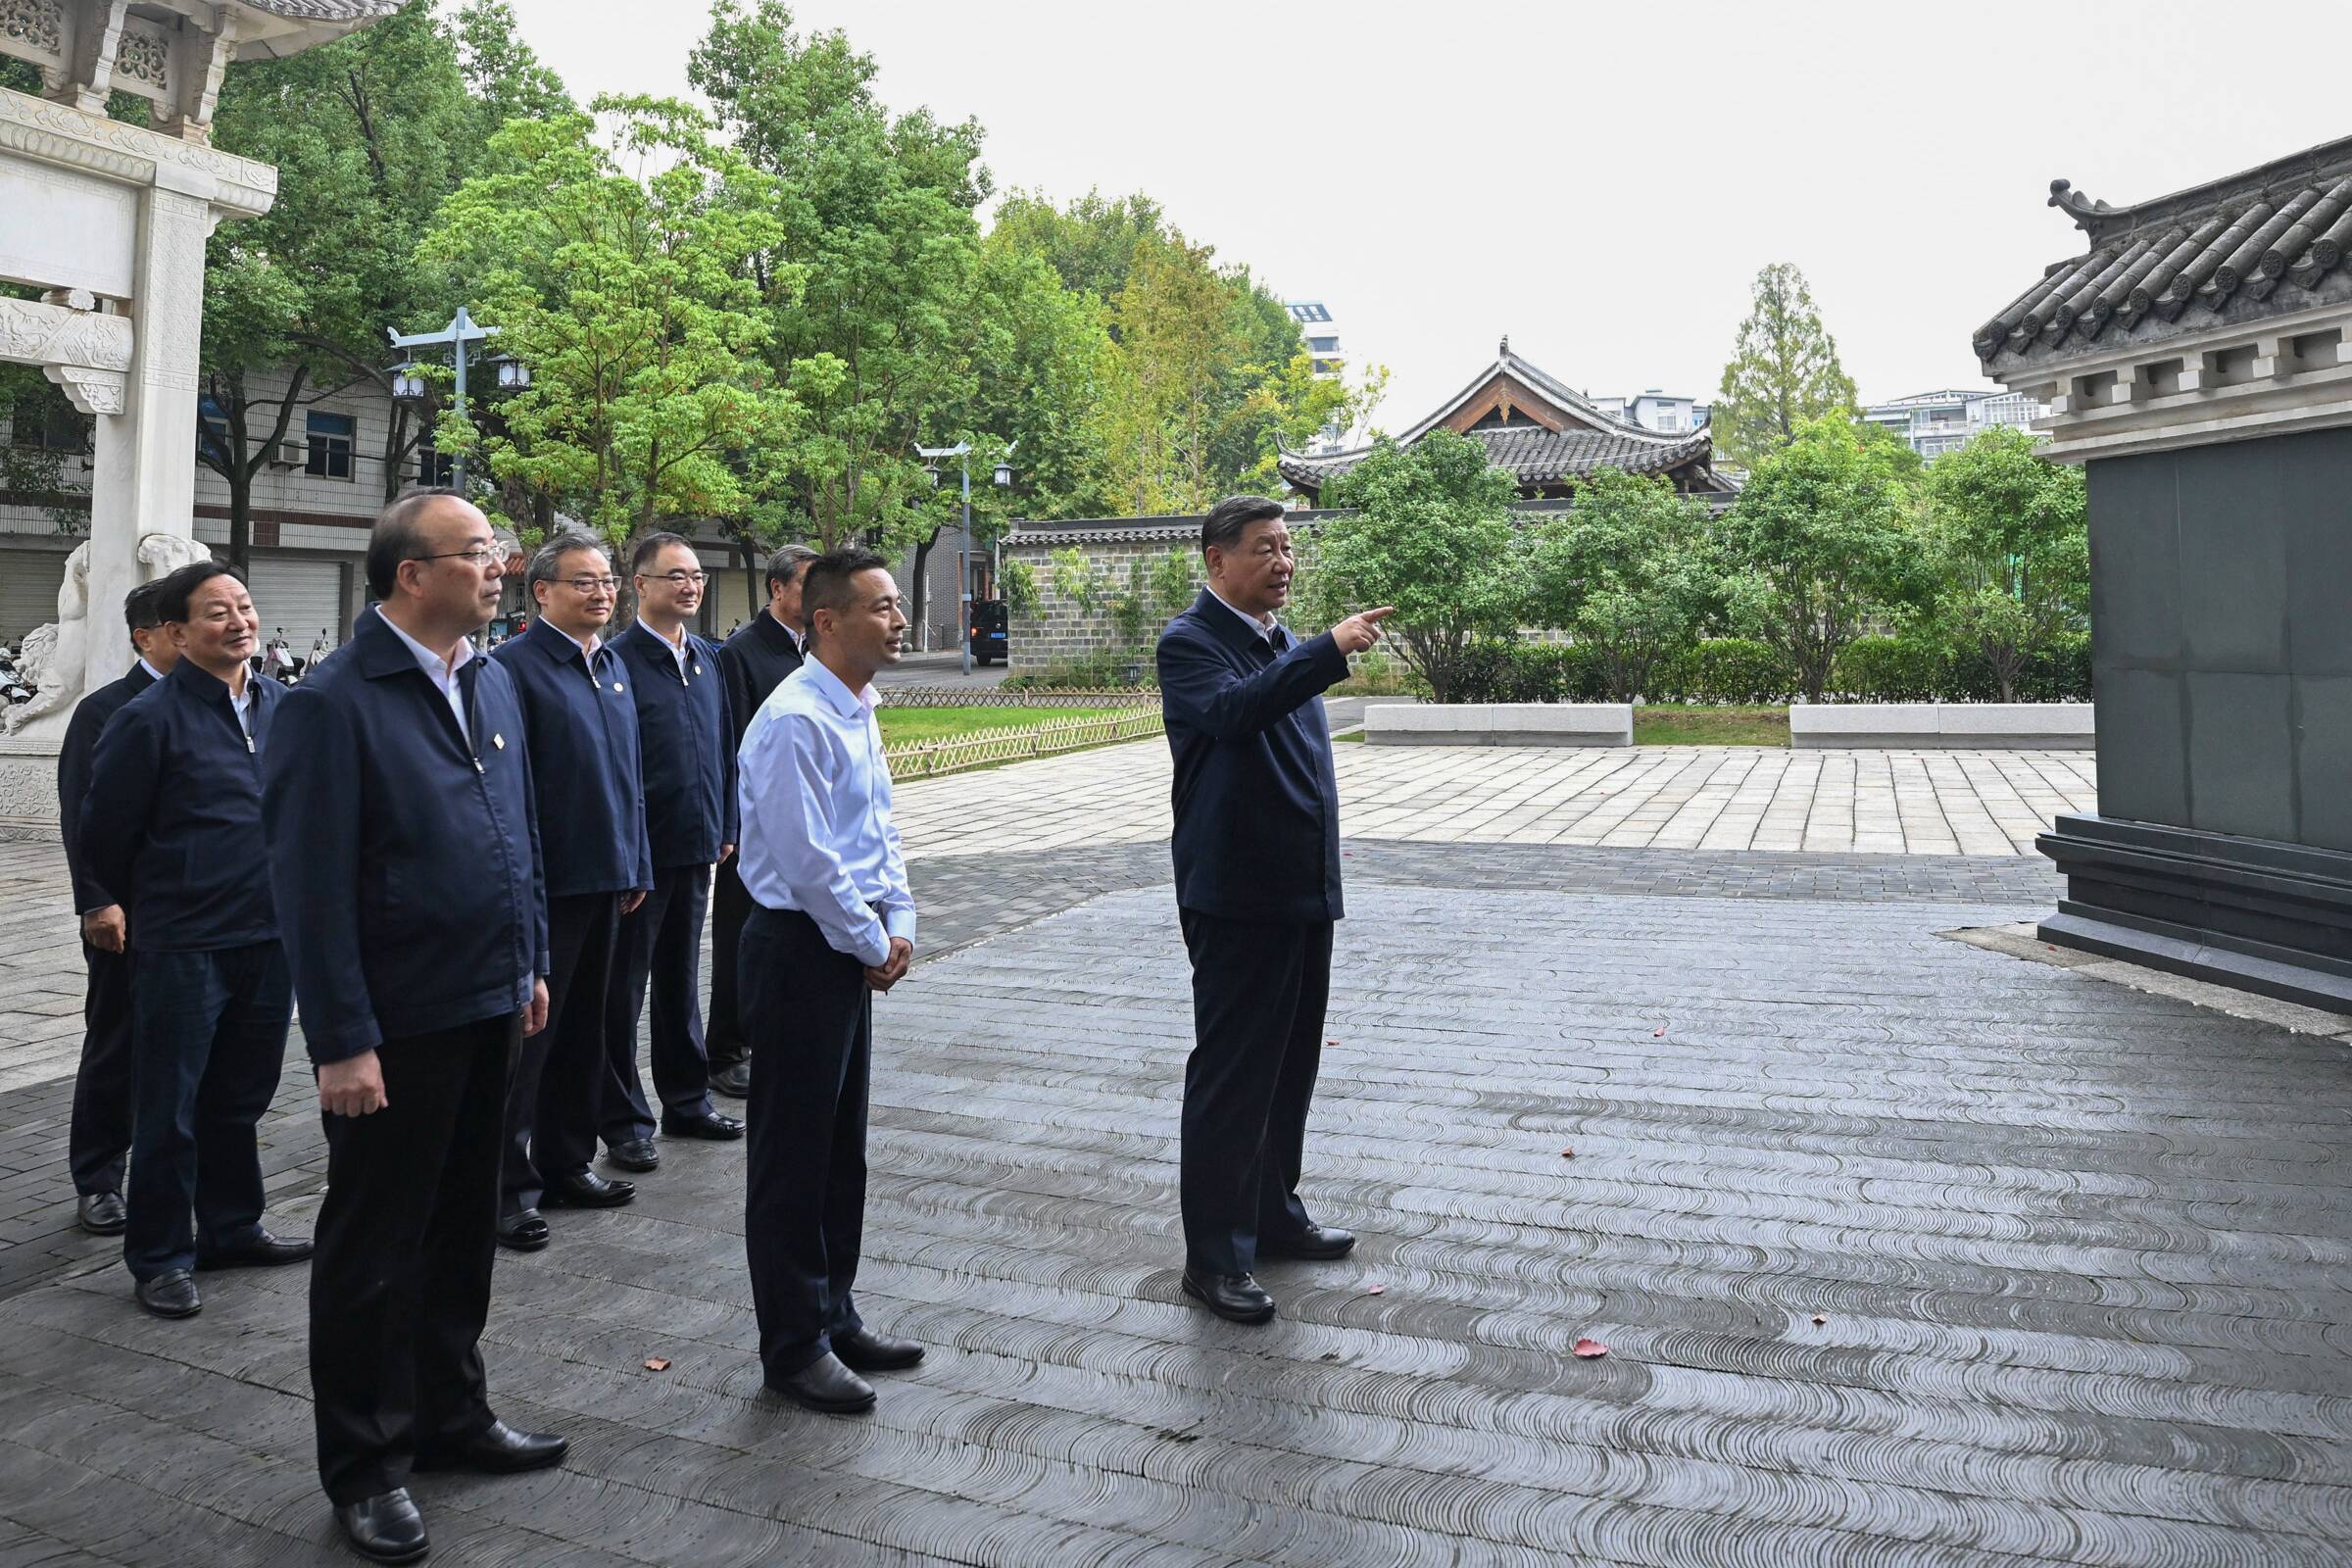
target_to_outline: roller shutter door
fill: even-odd
[[[306,658],[322,628],[331,646],[345,635],[345,616],[341,601],[342,575],[339,562],[315,558],[256,556],[253,561],[248,583],[260,620],[264,643],[281,629],[288,645],[296,658]]]
[[[62,586],[68,552],[0,547],[0,641],[15,643],[33,629],[56,620],[58,592]]]

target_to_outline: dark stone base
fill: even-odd
[[[2331,1011],[2352,1011],[2352,853],[2146,823],[2070,814],[2035,841],[2068,881],[2057,913],[2040,924],[2042,940]]]

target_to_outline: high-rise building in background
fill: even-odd
[[[1298,324],[1311,361],[1313,372],[1319,378],[1339,378],[1350,363],[1329,306],[1320,301],[1298,300],[1288,302],[1288,309]],[[1306,449],[1311,455],[1340,450],[1346,446],[1347,428],[1336,420],[1317,431]]]

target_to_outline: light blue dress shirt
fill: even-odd
[[[462,734],[471,736],[463,687],[457,674],[477,653],[470,639],[461,639],[456,660],[450,661],[427,647],[386,616],[379,606],[374,610],[384,623],[411,651],[420,667],[444,694],[455,716]]]
[[[804,911],[816,922],[831,948],[873,967],[888,961],[890,937],[914,938],[915,914],[899,834],[891,820],[891,783],[883,755],[872,690],[855,694],[819,661],[811,659],[777,686],[753,717],[739,751],[740,878],[753,899],[766,908]]]

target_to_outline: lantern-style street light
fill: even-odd
[[[959,462],[961,535],[957,556],[958,569],[958,638],[961,648],[961,671],[968,676],[972,667],[972,600],[970,577],[970,558],[972,547],[969,467],[970,443],[960,440],[955,446],[935,448],[916,446],[917,453],[926,460],[925,466],[936,486],[943,477],[936,464],[940,459],[954,457]],[[1006,457],[995,466],[994,482],[999,488],[1009,488],[1014,474],[1007,459],[1017,442],[1005,449]]]
[[[466,416],[469,345],[480,343],[499,334],[499,327],[476,324],[462,305],[447,327],[438,332],[406,334],[387,328],[391,346],[402,348],[450,346],[454,353],[455,380],[455,411],[462,421]],[[512,360],[500,362],[499,383],[506,388],[528,385],[528,370]],[[395,396],[401,398],[403,381],[412,386],[412,399],[422,399],[423,381],[411,367],[403,367],[404,373],[395,379]],[[461,451],[453,459],[453,487],[463,493],[466,482],[465,452]],[[511,381],[507,378],[509,366],[521,378]]]

